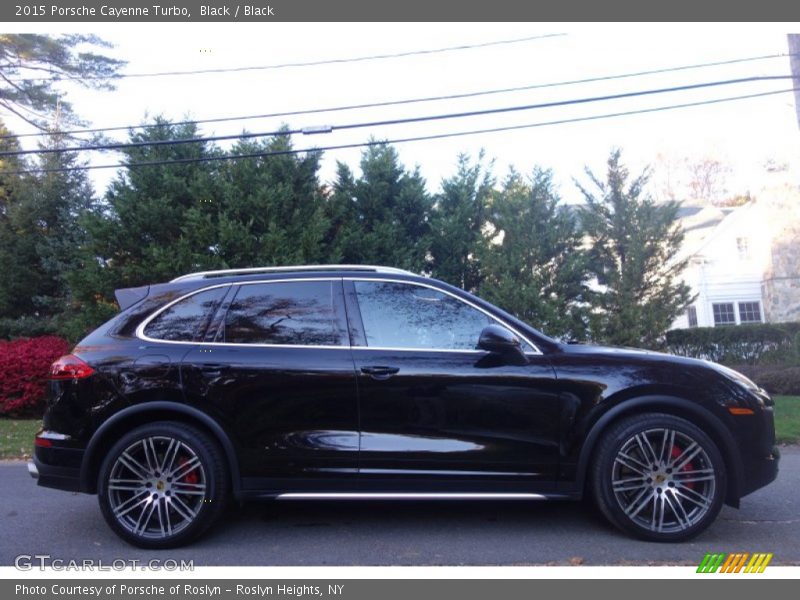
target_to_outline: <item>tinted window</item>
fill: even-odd
[[[291,345],[318,345],[339,346],[344,345],[344,336],[339,327],[334,309],[332,281],[309,281],[242,285],[227,312],[222,338],[226,343],[241,343]]]
[[[162,312],[145,327],[144,332],[148,337],[170,341],[197,341],[201,339],[213,314],[228,288],[223,286],[194,294],[174,304]]]
[[[475,349],[482,329],[488,325],[496,322],[484,313],[449,295],[426,287],[390,282],[354,281],[368,347],[443,349]]]

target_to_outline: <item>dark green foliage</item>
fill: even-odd
[[[418,170],[408,171],[401,165],[396,150],[389,145],[372,145],[363,152],[361,162],[361,177],[355,178],[349,168],[342,164],[338,164],[338,171],[333,193],[330,198],[328,212],[332,227],[329,237],[331,260],[347,264],[384,264],[421,273],[425,269],[430,237],[430,215],[433,203],[425,188],[425,183]]]
[[[216,200],[209,163],[187,163],[167,166],[138,167],[126,170],[111,183],[103,201],[84,217],[83,224],[89,236],[80,251],[80,267],[70,274],[71,285],[84,313],[104,314],[103,305],[113,306],[113,292],[115,288],[133,286],[168,279],[197,265],[199,269],[211,266],[214,262],[210,252],[196,261],[186,253],[182,238],[190,219],[190,209],[198,209],[202,200]],[[142,162],[202,157],[210,154],[203,144],[185,144],[169,146],[147,146],[125,150],[125,162]],[[196,128],[191,125],[177,126],[162,122],[162,126],[149,129],[144,133],[131,133],[131,141],[148,141],[197,136]]]
[[[17,314],[16,303],[30,304],[31,296],[25,286],[24,277],[27,266],[17,263],[17,258],[21,253],[21,246],[27,246],[31,244],[17,238],[15,223],[19,211],[18,207],[22,204],[26,186],[23,177],[13,172],[24,168],[24,162],[17,156],[1,156],[0,161],[0,265],[4,265],[0,272],[0,316],[13,316]],[[12,152],[21,149],[16,138],[7,138],[10,132],[0,119],[0,151]]]
[[[85,224],[90,237],[83,249],[81,269],[72,274],[72,284],[80,301],[99,318],[108,312],[103,306],[113,304],[113,289],[166,280],[187,272],[210,269],[321,262],[326,256],[325,237],[328,228],[323,195],[317,180],[319,155],[313,153],[305,156],[287,154],[230,161],[187,162],[165,165],[130,168],[112,183],[101,206],[86,217]],[[166,146],[145,146],[125,150],[128,163],[181,160],[225,155],[220,149],[200,143]],[[175,138],[193,138],[199,135],[194,125],[174,126],[162,120],[161,126],[132,134],[132,141],[151,141]],[[284,151],[292,148],[287,136],[278,136],[262,142],[241,141],[229,151],[233,154],[252,154]]]
[[[97,89],[113,89],[114,77],[125,62],[97,53],[96,49],[109,48],[110,44],[93,35],[79,34],[67,34],[56,37],[42,34],[0,34],[0,72],[3,76],[0,82],[0,107],[42,130],[46,129],[48,121],[46,114],[58,111],[65,122],[76,122],[71,105],[62,99],[57,86],[61,79],[86,88]]]
[[[751,324],[739,326],[707,327],[671,330],[666,333],[666,348],[672,353],[699,358],[727,364],[750,364],[779,363],[800,365],[800,353],[795,341],[800,332],[800,323],[780,323],[778,324]]]
[[[559,203],[550,171],[536,169],[528,181],[513,170],[503,183],[502,189],[493,195],[490,208],[491,242],[482,247],[485,278],[480,290],[483,296],[530,324],[555,337],[567,339],[586,339],[589,292],[586,286],[588,278],[586,253],[581,249],[582,237],[572,213]]]
[[[735,369],[749,378],[759,386],[763,388],[772,395],[800,395],[800,366],[746,365],[730,365]]]
[[[460,155],[456,172],[443,181],[439,195],[429,195],[418,169],[406,170],[393,147],[375,143],[362,153],[359,176],[340,163],[332,189],[319,184],[319,152],[292,156],[290,137],[279,135],[262,141],[243,139],[228,150],[201,142],[176,145],[146,145],[124,150],[126,164],[159,163],[126,168],[111,182],[102,200],[94,200],[84,171],[0,176],[0,258],[6,266],[0,273],[0,337],[56,332],[74,341],[115,313],[114,289],[167,280],[191,271],[221,268],[324,263],[384,264],[429,274],[479,294],[552,336],[565,339],[588,339],[633,345],[655,345],[688,297],[686,287],[671,281],[682,265],[672,264],[681,233],[674,227],[675,205],[656,205],[642,195],[643,176],[630,182],[617,153],[611,155],[607,184],[592,178],[601,193],[596,197],[584,190],[589,206],[582,212],[560,204],[550,171],[535,169],[529,179],[513,171],[498,188],[481,156],[474,162]],[[195,125],[156,120],[159,126],[130,132],[132,143],[200,137]],[[39,165],[46,169],[77,166],[77,157],[66,153],[44,154]],[[609,288],[603,293],[592,292],[587,284],[595,272]],[[272,155],[225,161],[226,154],[262,154]],[[21,169],[25,165],[14,158],[4,160],[5,170]],[[5,138],[0,146],[14,150],[16,141]],[[53,136],[50,143],[63,146],[63,137]]]
[[[84,231],[79,225],[80,216],[93,204],[93,192],[85,172],[81,171],[60,172],[48,172],[17,177],[15,191],[6,196],[3,208],[3,219],[0,225],[0,260],[4,266],[0,273],[0,314],[8,331],[19,331],[19,335],[28,335],[21,326],[36,319],[35,333],[59,333],[59,325],[72,308],[71,293],[66,277],[77,265],[76,251],[84,238]],[[39,155],[39,160],[31,166],[49,170],[75,167],[80,164],[74,153],[49,153]],[[64,147],[65,141],[62,135],[49,135],[42,148],[55,149]],[[21,320],[20,325],[15,325],[14,320]]]
[[[690,288],[677,278],[686,263],[677,258],[684,235],[677,222],[678,203],[672,202],[657,204],[644,191],[650,174],[646,171],[633,179],[621,161],[621,151],[613,150],[609,158],[606,177],[604,182],[587,170],[592,189],[578,185],[587,203],[581,216],[590,247],[591,267],[603,289],[598,293],[593,318],[593,338],[614,345],[656,347],[660,345],[663,334],[675,318],[685,309],[690,299]]]
[[[488,168],[483,166],[481,154],[475,164],[470,164],[469,156],[461,154],[458,159],[457,173],[442,182],[431,219],[430,270],[432,276],[469,291],[477,291],[482,279],[480,259],[484,254],[487,242],[484,231],[487,221],[487,208],[495,183]]]

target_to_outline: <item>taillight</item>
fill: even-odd
[[[94,373],[93,367],[74,355],[70,354],[61,357],[51,365],[49,376],[51,380],[80,379],[88,377]]]

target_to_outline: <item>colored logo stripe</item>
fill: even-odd
[[[726,556],[725,554],[711,553],[707,553],[697,570],[698,573],[715,573]]]
[[[734,573],[744,572],[745,573],[763,573],[773,556],[773,553],[734,553],[730,554],[720,553],[707,553],[702,560],[696,571],[698,573]]]
[[[754,554],[748,565],[745,569],[744,573],[763,573],[766,567],[769,563],[773,555],[772,553],[766,554],[760,553],[762,554]]]

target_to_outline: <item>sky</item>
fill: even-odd
[[[110,54],[129,62],[122,72],[138,73],[270,65],[400,53],[560,34],[540,39],[380,60],[230,73],[123,79],[111,93],[65,86],[65,95],[92,128],[149,122],[155,114],[175,120],[259,114],[455,94],[545,84],[788,52],[786,33],[798,29],[791,24],[744,24],[372,23],[321,23],[5,24],[6,30],[58,33],[77,31],[95,33],[115,45]],[[553,169],[561,196],[567,203],[580,199],[573,179],[585,180],[585,167],[601,175],[610,150],[619,146],[633,173],[653,165],[658,186],[666,164],[711,157],[730,165],[728,187],[735,192],[756,191],[771,180],[764,167],[767,161],[786,165],[793,181],[800,170],[800,133],[792,93],[741,101],[645,114],[397,145],[401,159],[408,168],[418,165],[432,192],[437,190],[442,179],[454,173],[459,152],[475,157],[482,151],[494,162],[493,173],[501,180],[511,166],[526,174],[536,166]],[[526,105],[755,76],[790,74],[788,57],[591,83],[557,86],[468,98],[320,114],[201,125],[203,135],[237,134],[243,131],[273,131],[285,123],[294,128],[346,124]],[[768,81],[502,114],[358,129],[293,138],[295,148],[365,142],[368,138],[387,139],[530,124],[665,106],[791,88],[791,81]],[[324,182],[333,181],[337,160],[357,170],[361,149],[327,151],[319,174]],[[110,170],[89,171],[100,193],[115,174]],[[117,162],[119,154],[93,154],[92,164]],[[9,118],[9,124],[17,134],[30,130]]]

